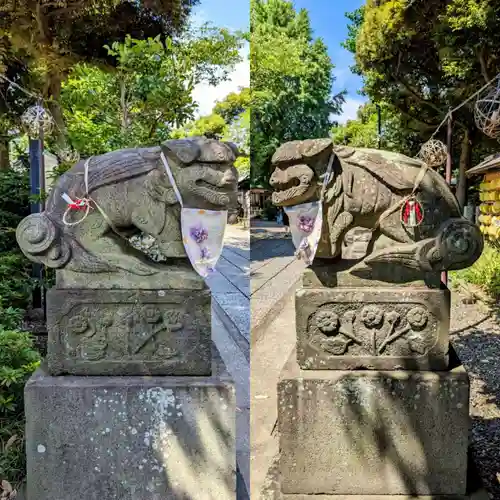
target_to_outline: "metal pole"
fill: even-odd
[[[376,104],[377,113],[378,129],[378,149],[381,149],[382,128],[381,121],[381,109],[379,104]]]
[[[446,182],[449,186],[451,185],[452,171],[452,136],[453,132],[452,125],[452,118],[451,109],[448,117],[447,130],[447,158],[446,163],[445,178]],[[442,276],[442,280],[447,287],[448,283],[448,273],[443,271]]]
[[[41,151],[39,167],[40,171],[40,191],[41,197],[40,204],[40,208],[42,212],[45,210],[46,200],[45,202],[46,190],[45,167],[44,144],[44,132],[43,127],[44,126],[40,125],[39,133],[40,143],[40,153]],[[40,290],[44,317],[45,323],[47,319],[46,313],[47,311],[46,304],[46,290],[44,285],[42,285]],[[40,279],[43,281],[45,277],[45,270],[44,266],[41,266]]]
[[[40,175],[41,171],[40,164],[42,160],[42,144],[40,139],[30,139],[29,146],[30,178],[30,193],[32,197],[40,195]],[[33,291],[33,308],[41,308],[43,304],[42,297],[42,292],[40,287],[36,287]],[[43,269],[41,264],[35,263],[32,267],[32,277],[40,281],[43,277]],[[41,199],[35,202],[33,200],[30,207],[31,214],[40,213],[42,210]]]

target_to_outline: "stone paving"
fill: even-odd
[[[252,221],[251,232],[251,264],[250,268],[251,286],[252,341],[252,345],[256,342],[271,320],[281,308],[286,298],[292,295],[305,264],[294,257],[295,249],[285,227],[272,222]]]
[[[250,362],[250,284],[249,280],[250,268],[250,250],[249,231],[238,225],[229,225],[226,230],[224,250],[217,266],[217,272],[208,278],[207,282],[212,292],[212,338],[218,349],[236,385],[237,411],[236,418],[237,440],[237,460],[239,475],[237,500],[248,500],[248,490],[250,482],[249,443],[250,395],[249,397]]]

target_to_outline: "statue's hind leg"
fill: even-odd
[[[420,238],[415,238],[414,233],[415,229],[405,227],[401,221],[400,218],[399,212],[395,212],[380,222],[379,231],[385,236],[397,243],[412,243]],[[417,227],[416,231],[419,231]],[[418,232],[415,234],[418,235]]]
[[[330,240],[331,256],[336,257],[341,254],[342,248],[342,243],[347,232],[353,227],[352,224],[354,219],[353,215],[349,212],[341,212],[334,221],[331,221],[329,216],[328,224],[330,231]]]
[[[156,273],[157,271],[142,252],[132,247],[125,239],[114,233],[100,214],[92,213],[78,227],[78,240],[83,247],[98,259],[116,269],[121,269],[137,275],[151,275]]]

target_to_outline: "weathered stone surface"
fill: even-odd
[[[204,500],[209,499],[236,500],[235,417],[235,395],[232,381],[223,373],[208,377],[51,377],[40,369],[29,381],[25,389],[28,487],[28,500]]]
[[[331,369],[340,370],[366,368],[380,370],[402,369],[411,370],[444,370],[448,368],[450,294],[448,290],[434,290],[423,288],[344,288],[298,289],[296,295],[297,360],[302,369],[321,370]]]
[[[204,138],[192,138],[180,140],[169,140],[159,147],[121,150],[94,157],[78,163],[58,179],[49,196],[45,213],[28,215],[18,226],[16,236],[20,248],[29,259],[47,266],[83,274],[82,287],[99,288],[92,280],[94,274],[123,273],[141,277],[142,281],[136,288],[147,288],[148,278],[161,273],[164,277],[170,269],[182,274],[183,268],[175,258],[186,258],[180,226],[180,206],[169,180],[161,156],[162,152],[168,161],[186,207],[220,210],[237,205],[237,172],[233,164],[238,154],[235,145]],[[129,238],[142,233],[154,237],[163,257],[174,259],[163,263],[156,263],[148,259],[145,254],[131,245]],[[73,200],[87,200],[89,208],[69,211],[67,202],[63,197],[66,193]],[[96,281],[100,284],[104,278],[98,277]]]
[[[308,288],[318,288],[325,287],[329,288],[340,287],[368,287],[372,288],[377,287],[385,288],[390,287],[425,287],[438,289],[442,287],[441,273],[422,273],[411,269],[395,267],[392,271],[380,267],[370,268],[364,268],[363,272],[359,272],[355,274],[351,272],[355,262],[348,260],[333,261],[325,259],[318,259],[313,262],[312,266],[304,270],[302,282],[303,287]]]
[[[158,273],[148,276],[143,276],[125,272],[121,270],[111,273],[82,273],[71,271],[66,269],[56,270],[56,288],[75,289],[132,289],[155,290],[203,290],[205,287],[205,282],[193,269],[189,262],[185,265],[175,265],[156,264],[152,263],[148,265],[158,268]]]
[[[75,290],[53,288],[47,291],[48,365],[51,374],[98,375],[209,375],[211,368],[211,298],[209,289],[198,291],[174,290]]]
[[[259,500],[490,500],[491,498],[488,492],[483,487],[482,482],[469,455],[469,461],[467,483],[467,491],[465,495],[363,495],[319,495],[297,494],[284,494],[281,492],[279,468],[279,457],[276,457],[269,469],[265,484],[261,492]]]
[[[379,276],[388,276],[397,268],[429,273],[468,267],[478,259],[483,249],[483,239],[478,227],[463,217],[459,204],[442,176],[419,160],[391,152],[363,148],[335,147],[328,138],[302,141],[291,141],[280,146],[273,157],[274,171],[270,178],[270,184],[274,188],[273,203],[280,206],[290,206],[317,200],[321,192],[322,178],[331,155],[333,155],[333,174],[328,183],[323,202],[323,226],[317,252],[317,258],[340,258],[345,235],[354,228],[366,228],[372,233],[364,256],[352,272],[365,274],[374,268]]]
[[[464,495],[466,491],[468,434],[469,428],[469,380],[463,366],[452,366],[448,372],[412,372],[322,371],[300,370],[293,354],[283,371],[278,387],[278,413],[280,449],[280,470],[281,490],[284,494],[305,495],[405,495]]]

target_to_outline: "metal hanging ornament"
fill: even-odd
[[[73,164],[77,163],[80,159],[80,155],[79,152],[71,148],[65,148],[57,151],[57,155],[60,161],[64,163],[69,163]]]
[[[483,133],[492,138],[496,139],[500,138],[500,77],[498,77],[497,84],[494,88],[486,89],[479,97],[475,104],[474,116],[476,125]]]
[[[424,212],[423,207],[416,197],[413,196],[406,199],[401,208],[400,215],[400,220],[403,225],[408,228],[415,228],[421,225],[424,219]]]
[[[446,163],[448,151],[446,145],[441,141],[435,139],[431,139],[423,144],[417,156],[417,158],[421,159],[427,166],[431,168],[435,168],[441,166]]]
[[[32,106],[25,111],[21,117],[21,122],[27,134],[33,138],[38,138],[41,131],[45,136],[51,133],[54,127],[55,123],[53,118],[49,111],[39,104]]]

